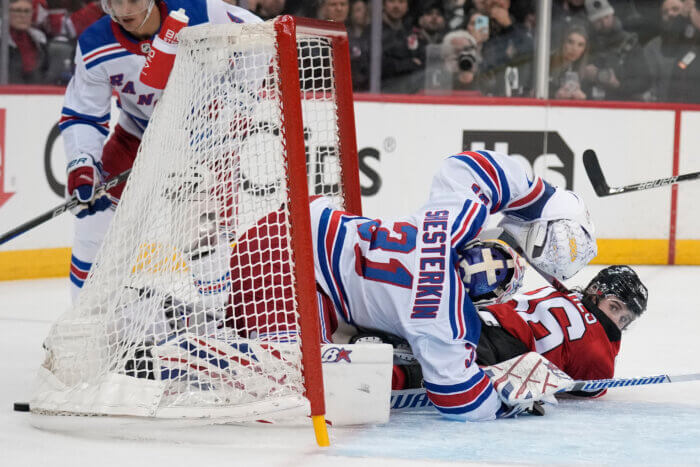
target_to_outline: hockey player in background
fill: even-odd
[[[59,126],[63,138],[67,160],[67,195],[78,199],[81,203],[73,211],[77,217],[72,251],[70,277],[72,298],[75,300],[87,276],[113,215],[113,210],[120,198],[124,185],[119,185],[106,192],[102,186],[105,180],[131,168],[135,159],[140,140],[162,91],[143,84],[139,78],[153,39],[167,15],[173,10],[184,9],[190,26],[205,23],[239,23],[260,22],[259,18],[250,12],[219,0],[102,0],[102,7],[108,15],[95,22],[79,37],[75,60],[75,73],[67,88]],[[120,115],[112,135],[108,139],[112,94],[116,94]]]
[[[571,277],[596,255],[595,237],[586,207],[578,195],[552,186],[537,176],[531,178],[518,160],[491,151],[464,152],[446,159],[433,180],[428,202],[412,215],[396,219],[369,219],[336,209],[328,198],[314,198],[310,205],[316,277],[324,338],[328,338],[336,319],[352,325],[395,335],[407,340],[423,372],[423,379],[429,398],[443,415],[453,419],[476,421],[517,415],[529,407],[507,405],[476,361],[481,324],[473,299],[489,298],[502,300],[519,285],[523,269],[512,249],[492,243],[473,243],[491,213],[505,214],[499,225],[507,231],[529,262],[543,272],[561,280]],[[293,290],[284,285],[290,276],[285,256],[286,223],[283,210],[269,214],[236,240],[235,248],[222,241],[216,246],[209,240],[202,243],[202,253],[195,255],[189,266],[196,286],[208,308],[226,308],[228,326],[241,336],[279,342],[296,339],[295,321],[284,319],[293,315]],[[231,258],[229,270],[212,272],[212,266],[222,254]],[[260,313],[259,306],[278,313]]]

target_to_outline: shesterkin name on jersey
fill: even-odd
[[[439,309],[444,287],[446,266],[446,255],[449,251],[447,247],[447,235],[449,215],[449,210],[427,212],[421,227],[423,246],[420,252],[418,281],[414,303],[410,314],[411,319],[432,319],[436,317]]]
[[[122,112],[121,125],[125,116],[131,133],[143,132],[162,91],[148,87],[139,81],[140,73],[151,45],[152,38],[139,41],[130,35],[107,15],[91,25],[79,38],[76,56],[77,66],[76,75],[69,86],[59,126],[62,131],[75,124],[87,125],[97,129],[103,136],[108,134],[110,116],[108,108],[97,110],[100,105],[104,105],[108,87],[118,95],[118,104]],[[211,0],[159,0],[157,4],[162,18],[166,18],[170,11],[183,8],[188,16],[190,26],[206,23],[242,23],[259,20],[255,16],[240,8]]]

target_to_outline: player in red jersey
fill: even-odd
[[[646,308],[648,292],[636,273],[628,266],[616,265],[602,269],[583,290],[575,290],[570,293],[559,292],[549,286],[516,296],[506,303],[491,305],[478,311],[483,324],[478,349],[478,363],[488,365],[503,361],[529,351],[536,351],[544,356],[574,379],[605,379],[614,377],[615,358],[620,350],[621,331],[642,314]]]
[[[507,302],[477,307],[482,326],[477,349],[477,363],[481,366],[493,365],[532,351],[539,353],[576,380],[606,379],[614,377],[615,359],[620,350],[621,332],[646,310],[648,291],[637,275],[629,266],[615,265],[602,269],[584,289],[576,289],[568,293],[558,291],[551,287],[545,287],[515,296]],[[379,340],[395,345],[395,355],[404,357],[406,364],[394,367],[393,389],[404,389],[420,387],[422,376],[420,368],[414,361],[406,342],[396,337],[370,332],[360,332],[354,340]],[[593,392],[579,392],[573,394],[588,397],[602,395],[605,391],[600,390]]]

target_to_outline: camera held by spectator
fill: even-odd
[[[476,47],[470,47],[459,52],[457,56],[457,63],[459,70],[470,72],[474,71],[477,67],[480,60],[477,52]]]
[[[473,36],[463,29],[447,33],[441,45],[429,46],[427,50],[428,62],[426,77],[426,90],[437,90],[448,91],[452,90],[471,91],[478,91],[477,82],[479,67],[483,59],[478,50],[478,45]]]

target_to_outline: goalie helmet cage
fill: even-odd
[[[329,195],[343,210],[361,215],[358,169],[347,36],[342,24],[284,16],[264,23],[195,26],[180,32],[177,57],[167,86],[144,135],[130,178],[104,241],[74,308],[59,318],[45,340],[46,356],[31,403],[34,423],[56,426],[57,415],[100,415],[131,420],[165,420],[179,424],[228,423],[311,415],[319,444],[327,444],[317,304],[308,194]],[[60,417],[64,420],[89,419],[85,417]]]

